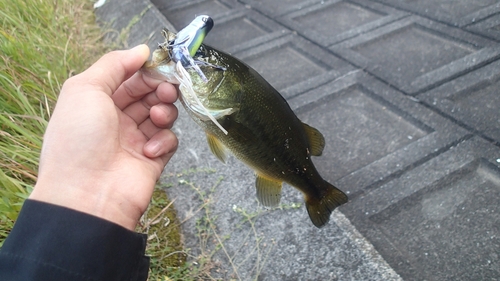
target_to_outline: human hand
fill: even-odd
[[[40,162],[38,179],[30,199],[56,204],[103,218],[133,230],[149,204],[155,184],[167,163],[177,148],[177,138],[170,129],[177,117],[178,112],[173,104],[177,98],[177,90],[173,85],[144,76],[138,71],[149,56],[149,48],[143,44],[130,50],[112,52],[105,55],[87,70],[67,80],[64,84],[44,136]]]

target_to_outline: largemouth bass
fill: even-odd
[[[311,156],[320,156],[325,146],[325,139],[318,130],[300,121],[291,109],[285,99],[265,79],[249,66],[229,54],[203,44],[190,47],[181,42],[200,42],[212,27],[213,21],[207,16],[199,16],[193,22],[180,32],[184,37],[188,34],[189,40],[180,39],[168,30],[162,30],[166,40],[153,54],[153,58],[143,66],[142,71],[148,75],[181,85],[180,101],[193,120],[204,130],[211,151],[220,161],[225,162],[229,152],[253,169],[256,174],[257,199],[265,206],[275,206],[279,204],[283,181],[303,192],[307,211],[312,222],[317,227],[321,227],[328,222],[332,211],[340,205],[348,201],[347,195],[321,177],[311,160]],[[193,58],[187,58],[186,49]],[[183,54],[178,53],[179,48],[184,49]]]

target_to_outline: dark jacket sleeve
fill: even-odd
[[[74,210],[33,200],[26,200],[13,229],[5,241],[0,251],[0,280],[130,280],[147,280],[149,265],[149,258],[145,256],[146,235],[136,233],[111,222]]]

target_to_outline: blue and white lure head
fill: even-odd
[[[202,15],[196,17],[189,25],[177,33],[177,35],[171,47],[171,57],[174,62],[181,62],[182,66],[187,67],[193,67],[198,74],[206,84],[208,80],[194,60],[193,57],[203,42],[204,39],[214,25],[213,20],[208,16]]]
[[[203,41],[206,36],[214,26],[214,22],[210,17],[205,15],[201,15],[196,17],[190,24],[180,31],[178,32],[175,40],[172,46],[180,46],[185,47],[188,51],[190,56],[193,57],[201,45]]]

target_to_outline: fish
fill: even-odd
[[[208,145],[213,154],[225,164],[230,153],[254,170],[256,177],[255,185],[257,198],[261,204],[267,207],[276,207],[280,203],[283,181],[301,191],[304,197],[307,212],[314,226],[319,228],[327,224],[334,209],[348,201],[347,195],[339,189],[322,178],[311,159],[312,156],[321,156],[325,146],[325,138],[318,130],[300,121],[281,94],[256,71],[240,60],[225,52],[201,43],[197,45],[186,46],[174,33],[164,29],[162,33],[166,40],[153,54],[152,60],[145,63],[141,70],[147,75],[180,85],[180,92],[179,100],[190,116],[205,132]],[[204,28],[202,23],[214,25],[208,16],[198,16],[189,26],[189,33],[183,29],[179,33],[190,38],[186,42],[203,40],[211,28]],[[202,76],[191,64],[182,64],[186,51],[182,55],[173,50],[176,44],[185,45],[195,64],[203,74]]]

